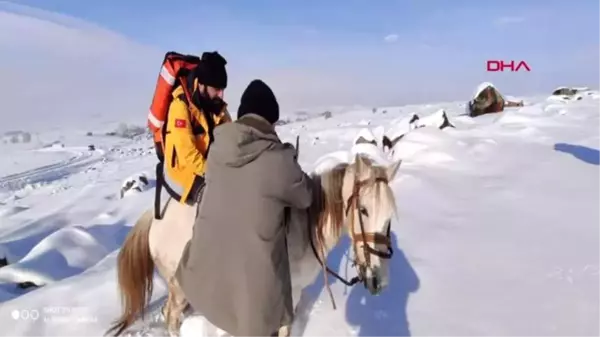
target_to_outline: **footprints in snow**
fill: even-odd
[[[120,158],[137,157],[142,156],[155,155],[155,150],[153,146],[152,147],[148,147],[124,148],[110,148],[109,152],[119,157]]]
[[[68,190],[74,187],[68,183],[69,179],[77,175],[83,175],[79,178],[95,180],[95,178],[102,171],[102,167],[114,157],[120,158],[139,157],[150,155],[154,155],[154,148],[140,146],[131,148],[123,147],[117,147],[111,148],[105,153],[94,146],[94,154],[86,154],[70,160],[24,172],[7,177],[0,178],[0,187],[8,190],[12,192],[10,197],[3,201],[15,201],[23,198],[35,191],[43,189],[49,189],[48,194],[55,195]],[[149,185],[147,178],[145,183],[134,183],[133,190],[140,192],[146,189],[143,187]]]

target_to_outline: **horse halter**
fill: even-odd
[[[376,184],[379,183],[389,183],[385,177],[376,177],[374,180],[370,179],[360,181],[355,177],[352,194],[348,197],[345,213],[347,218],[349,212],[353,209],[357,211],[360,228],[360,233],[354,233],[354,215],[352,221],[352,233],[351,237],[353,242],[353,250],[356,257],[358,253],[357,242],[362,241],[365,254],[365,264],[359,267],[359,275],[354,277],[350,280],[347,280],[334,271],[329,268],[324,261],[322,261],[315,245],[312,235],[310,235],[310,243],[314,254],[324,270],[324,277],[326,278],[327,273],[333,276],[347,286],[353,286],[361,281],[366,282],[364,279],[364,271],[370,267],[370,254],[375,255],[383,259],[391,259],[393,252],[390,235],[391,225],[389,224],[385,235],[381,233],[365,232],[363,216],[360,211],[360,189],[370,183]],[[380,244],[384,244],[388,250],[384,252],[379,251],[369,245],[369,243]],[[330,290],[330,296],[335,309],[335,301],[333,301],[333,296]],[[324,284],[328,285],[327,280]],[[354,264],[358,264],[356,261]]]
[[[354,263],[359,266],[359,271],[358,281],[354,282],[364,281],[364,271],[371,266],[371,261],[370,256],[375,255],[382,259],[391,259],[393,255],[393,249],[391,243],[391,238],[390,234],[391,228],[391,224],[387,223],[387,230],[385,235],[378,232],[366,232],[364,226],[363,214],[360,209],[360,189],[372,181],[368,180],[359,181],[355,179],[353,187],[353,191],[347,201],[346,216],[353,209],[358,212],[358,222],[360,226],[360,233],[354,232],[354,213],[352,224],[352,237],[354,254],[358,258],[358,243],[362,241],[364,253],[365,265],[360,265],[356,260]],[[372,247],[369,243],[378,244],[382,244],[386,246],[386,251],[380,251]],[[372,184],[383,183],[387,184],[388,180],[384,177],[376,177]]]

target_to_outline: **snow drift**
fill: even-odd
[[[397,199],[398,219],[392,223],[392,242],[395,253],[390,264],[390,285],[379,297],[370,296],[362,286],[347,288],[333,278],[328,278],[339,309],[333,312],[321,274],[307,290],[293,332],[299,335],[593,335],[599,335],[599,195],[600,135],[597,126],[600,121],[598,91],[566,104],[531,97],[527,106],[473,119],[462,115],[462,102],[405,107],[386,107],[387,113],[373,114],[370,109],[350,110],[325,118],[308,119],[276,127],[284,141],[292,142],[300,134],[300,162],[307,171],[319,170],[336,162],[349,160],[355,152],[382,151],[381,135],[401,134],[392,157],[404,160],[396,180],[391,184]],[[113,137],[65,137],[62,148],[18,153],[20,158],[28,158],[25,172],[13,160],[3,162],[0,178],[0,259],[5,255],[10,265],[0,268],[0,335],[43,336],[101,336],[120,311],[116,287],[115,259],[125,234],[142,212],[153,206],[152,176],[139,173],[152,172],[157,159],[150,150],[152,141],[143,137],[121,138],[116,144]],[[165,332],[159,313],[165,294],[164,282],[158,278],[146,320],[137,322],[131,330],[134,335],[163,336]],[[355,276],[348,257],[352,255],[349,240],[344,238],[328,257],[328,266],[344,276]],[[423,117],[438,116],[442,108],[455,128],[440,129],[435,122],[426,127],[410,127],[413,112]],[[21,189],[14,182],[24,179],[41,183],[34,188]],[[132,193],[121,199],[117,192],[126,185]],[[194,334],[195,319],[190,317],[185,326]],[[89,140],[105,152],[87,150]],[[52,164],[46,156],[67,156]]]

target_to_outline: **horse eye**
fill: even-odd
[[[359,210],[361,215],[366,216],[364,217],[368,217],[368,212],[366,208],[362,206],[361,206]]]

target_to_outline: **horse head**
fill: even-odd
[[[396,213],[396,205],[393,192],[388,183],[393,180],[399,168],[401,161],[398,161],[387,167],[374,165],[372,161],[357,154],[354,162],[347,167],[343,180],[342,195],[345,201],[346,227],[351,240],[360,279],[364,282],[365,287],[373,294],[378,294],[389,284],[389,261],[392,257],[393,253],[390,235],[392,218]]]

